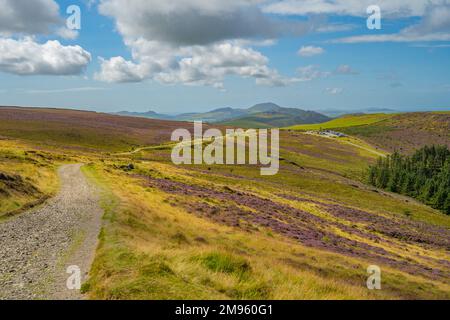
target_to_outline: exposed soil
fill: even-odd
[[[67,279],[71,275],[66,273],[67,267],[75,265],[81,269],[82,282],[86,277],[93,259],[101,223],[102,210],[98,202],[98,193],[94,186],[88,182],[80,170],[81,165],[67,165],[60,168],[59,172],[62,187],[57,196],[41,207],[12,218],[0,224],[0,299],[82,299],[83,297],[79,290],[68,290],[66,284]]]

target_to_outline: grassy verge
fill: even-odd
[[[432,281],[428,284],[422,279],[388,267],[384,267],[385,290],[379,291],[370,291],[365,288],[366,269],[370,262],[333,253],[309,248],[263,228],[249,232],[215,223],[187,212],[180,204],[187,198],[176,199],[159,190],[143,185],[140,179],[119,169],[115,162],[91,164],[86,170],[104,187],[103,206],[105,210],[105,223],[100,236],[100,243],[89,281],[82,287],[91,299],[396,299],[408,297],[442,297],[447,287],[441,283]],[[162,168],[160,164],[140,164],[136,172],[151,172],[156,175],[181,177],[179,169]]]
[[[42,151],[38,151],[28,147],[16,141],[10,141],[0,140],[0,218],[13,215],[38,205],[56,193],[59,186],[57,174],[57,164],[64,159]]]

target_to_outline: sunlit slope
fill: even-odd
[[[411,153],[415,150],[427,145],[437,144],[450,146],[450,112],[420,112],[418,113],[408,113],[396,115],[384,121],[353,127],[339,128],[339,130],[348,134],[360,137],[373,145],[388,151],[392,152],[396,150],[405,153]]]
[[[183,122],[156,120],[133,117],[128,117],[92,112],[74,110],[26,108],[0,107],[0,137],[3,136],[21,139],[42,145],[60,147],[74,148],[93,151],[128,151],[140,146],[151,145],[157,145],[166,141],[170,141],[170,135],[176,129],[182,127],[191,127],[191,125]]]
[[[105,196],[109,224],[105,227],[91,280],[85,288],[92,298],[122,299],[126,298],[149,299],[331,299],[365,298],[369,299],[414,298],[449,298],[448,274],[450,270],[448,253],[450,218],[413,200],[371,188],[361,182],[367,164],[376,161],[377,156],[365,149],[335,140],[285,131],[281,137],[281,166],[279,175],[264,178],[256,166],[175,166],[170,162],[170,149],[151,149],[89,166],[89,173],[110,191]],[[367,267],[374,264],[379,265],[383,272],[383,291],[370,291],[366,289]],[[127,167],[132,162],[134,170]]]
[[[286,129],[305,131],[311,130],[330,129],[350,127],[366,125],[375,123],[383,121],[389,119],[395,115],[389,114],[365,114],[363,115],[349,115],[334,119],[328,122],[317,124],[298,125],[289,127]]]

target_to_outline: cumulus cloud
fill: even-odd
[[[150,41],[158,41],[175,45],[203,45],[225,40],[256,37],[273,38],[283,33],[288,32],[296,34],[302,34],[308,31],[310,26],[306,23],[289,23],[269,17],[263,13],[258,5],[262,0],[179,0],[166,1],[156,0],[103,0],[99,7],[100,13],[115,18],[118,31],[127,38],[142,37]]]
[[[35,0],[31,1],[27,0],[0,0],[0,34],[6,36],[17,33],[34,34],[43,34],[50,33],[52,29],[55,25],[62,25],[63,21],[59,18],[59,5],[53,0]]]
[[[325,51],[324,49],[320,47],[310,46],[303,46],[299,49],[298,53],[300,56],[305,57],[310,57],[323,54]]]
[[[0,39],[0,71],[20,75],[76,75],[82,73],[86,66],[91,62],[91,54],[79,46],[64,46],[58,41],[48,41],[43,44],[36,43],[33,38],[28,37],[20,40],[8,39]]]
[[[150,42],[143,39],[127,43],[132,49],[132,57],[139,62],[128,61],[121,57],[115,57],[108,60],[101,59],[101,71],[94,76],[98,80],[109,82],[138,82],[147,79],[153,79],[162,83],[169,84],[182,83],[186,85],[204,85],[222,88],[224,79],[228,75],[236,75],[246,78],[255,78],[258,84],[274,86],[286,85],[290,83],[289,79],[283,77],[267,66],[268,59],[260,53],[252,49],[229,43],[219,43],[207,46],[197,46],[183,47],[176,49],[158,42]]]
[[[65,39],[75,39],[78,35],[78,31],[66,29],[65,21],[59,14],[60,7],[55,0],[0,0],[0,71],[21,75],[33,75],[37,74],[48,75],[73,75],[80,74],[91,61],[91,54],[78,46],[64,46],[58,41],[49,41],[40,45],[35,39],[36,35],[55,35]]]
[[[65,25],[65,21],[59,14],[59,6],[55,0],[0,0],[0,36],[9,37],[16,35],[56,34],[63,38],[70,39],[76,38],[78,34],[76,31],[67,29]]]
[[[126,60],[122,57],[118,56],[119,57],[114,57],[108,60],[103,59],[105,58],[100,58],[101,68],[101,72],[94,75],[95,79],[106,82],[139,82],[145,79],[146,74],[145,67]]]
[[[122,57],[116,57],[101,60],[101,69],[94,77],[99,80],[110,82],[137,82],[150,79],[167,84],[205,85],[222,88],[224,79],[227,75],[235,75],[246,78],[254,78],[257,84],[275,86],[288,85],[296,80],[284,77],[269,66],[269,59],[251,47],[255,44],[273,44],[273,39],[283,32],[299,34],[309,31],[309,23],[286,23],[264,15],[258,5],[265,0],[185,0],[162,1],[156,0],[102,0],[99,5],[100,13],[112,17],[115,21],[117,29],[132,52],[132,60],[127,60]]]
[[[332,42],[341,43],[353,43],[376,42],[416,42],[421,41],[425,42],[432,41],[450,41],[450,2],[445,1],[439,5],[430,3],[429,5],[425,7],[421,21],[414,25],[404,28],[397,33],[389,34],[377,34],[363,35],[347,37],[335,40]]]

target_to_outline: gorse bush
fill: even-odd
[[[396,152],[386,158],[380,158],[376,165],[370,167],[368,171],[368,182],[372,185],[389,191],[411,196],[425,203],[450,215],[450,150],[445,146],[427,146],[418,150],[411,156],[405,156]]]

